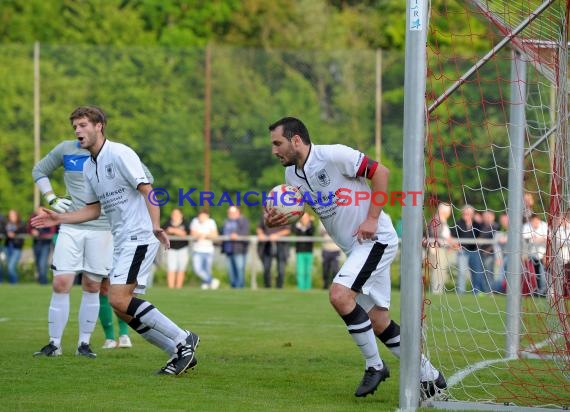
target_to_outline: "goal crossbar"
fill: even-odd
[[[428,107],[428,114],[432,113],[435,109],[453,93],[475,73],[479,69],[485,65],[489,61],[501,50],[512,42],[512,40],[545,11],[556,0],[547,0],[541,4],[538,8],[525,19],[515,28],[510,32],[484,56],[457,80],[441,95]],[[472,3],[482,10],[486,15],[490,14],[486,8],[482,9],[479,0],[469,0]],[[522,49],[515,44],[515,48],[520,52],[525,53]],[[492,21],[495,17],[487,16]]]

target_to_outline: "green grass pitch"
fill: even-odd
[[[71,314],[63,339],[63,356],[58,358],[35,358],[31,355],[47,343],[47,311],[52,288],[29,284],[12,286],[0,285],[2,308],[0,315],[0,376],[1,410],[35,411],[58,410],[88,411],[97,410],[161,411],[165,410],[226,411],[393,411],[399,407],[399,361],[380,343],[381,356],[390,367],[391,377],[382,383],[375,394],[364,398],[356,398],[353,394],[363,374],[363,361],[343,323],[329,304],[327,291],[316,289],[302,292],[292,288],[264,290],[201,290],[194,288],[171,290],[159,285],[150,289],[145,297],[178,324],[199,334],[202,340],[197,351],[198,366],[180,377],[156,376],[155,372],[166,363],[167,355],[132,332],[133,349],[100,350],[105,337],[98,324],[91,342],[98,359],[79,358],[74,355],[77,341],[77,313],[81,292],[76,285],[72,291]],[[477,300],[472,296],[446,296],[430,299],[429,321],[438,328],[453,327],[454,341],[428,333],[428,341],[441,340],[438,353],[431,353],[435,366],[441,361],[447,378],[458,370],[482,360],[484,356],[495,359],[503,352],[503,338],[489,339],[489,334],[482,331],[479,338],[473,335],[483,324],[491,330],[501,330],[503,321],[492,313],[504,305],[504,297]],[[449,391],[459,399],[503,397],[505,389],[496,383],[513,378],[508,370],[483,369],[465,379],[469,393],[463,393],[463,384]],[[548,386],[558,380],[557,397],[568,397],[567,387],[550,370],[540,376],[533,374],[532,380]],[[399,322],[400,292],[395,289],[392,294],[392,317]],[[473,345],[475,339],[481,349],[471,352],[459,349]],[[495,382],[484,389],[478,382]]]
[[[167,360],[167,355],[132,332],[133,349],[100,350],[105,337],[99,324],[92,338],[92,347],[98,354],[97,360],[74,356],[78,332],[77,312],[81,291],[77,286],[72,290],[71,313],[62,344],[63,356],[59,358],[35,358],[31,355],[47,342],[47,310],[52,289],[35,285],[0,286],[0,297],[3,309],[0,315],[0,335],[2,339],[0,362],[1,410],[70,410],[107,411],[116,410],[149,411],[179,410],[210,411],[339,411],[396,410],[398,403],[398,360],[382,347],[383,356],[391,369],[391,377],[381,385],[375,395],[357,399],[352,395],[364,372],[363,362],[343,323],[330,306],[326,291],[316,290],[301,292],[292,289],[276,290],[232,290],[204,291],[193,289],[172,290],[162,287],[151,288],[145,298],[183,327],[191,329],[200,335],[201,342],[197,352],[198,366],[180,377],[153,375]],[[395,299],[395,308],[399,309],[399,299]]]

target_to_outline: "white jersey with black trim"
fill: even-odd
[[[366,159],[364,154],[347,146],[339,144],[335,145],[311,145],[309,154],[302,169],[298,169],[294,165],[286,168],[285,173],[286,183],[298,187],[303,194],[303,198],[313,209],[320,218],[326,230],[334,241],[348,255],[357,243],[355,235],[360,224],[366,219],[370,204],[370,195],[367,200],[365,193],[371,194],[371,188],[364,177],[357,177],[357,173]],[[398,243],[398,238],[390,218],[386,213],[382,212],[379,218],[376,234],[378,242],[386,244]]]
[[[63,175],[66,188],[67,194],[72,200],[70,211],[74,211],[80,209],[85,206],[85,182],[83,172],[83,165],[90,156],[89,151],[81,148],[77,140],[66,140],[57,145],[32,168],[32,175],[35,183],[41,179],[49,178],[55,170],[62,166],[64,170]],[[109,220],[104,213],[98,219],[78,224],[72,224],[66,225],[74,228],[88,230],[100,230],[109,231],[110,227]]]
[[[150,180],[145,173],[141,160],[131,148],[126,145],[106,140],[96,158],[91,157],[84,165],[84,174],[87,181],[85,199],[87,204],[100,202],[102,210],[109,218],[116,248],[125,243],[149,244],[158,242],[152,231],[152,224],[144,196],[137,190],[138,184],[149,184]]]

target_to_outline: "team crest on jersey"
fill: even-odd
[[[324,168],[317,173],[317,179],[320,185],[323,186],[328,186],[330,183],[330,178],[328,174]]]
[[[115,171],[114,166],[112,163],[108,163],[110,164],[105,165],[105,174],[106,178],[110,179],[114,179],[115,177]]]

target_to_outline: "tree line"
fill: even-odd
[[[175,194],[180,189],[205,190],[205,117],[210,118],[210,191],[233,194],[250,190],[268,190],[283,180],[283,168],[271,157],[267,125],[286,114],[303,118],[315,143],[341,143],[353,146],[372,156],[375,152],[375,99],[377,50],[382,49],[382,160],[391,170],[391,190],[401,190],[405,22],[405,2],[398,0],[355,1],[347,0],[214,0],[209,2],[142,0],[5,0],[0,3],[0,79],[0,183],[0,204],[30,213],[32,206],[33,127],[34,43],[40,43],[41,156],[62,139],[74,138],[67,116],[79,104],[97,104],[109,114],[108,137],[133,146],[155,176],[155,185]],[[216,221],[224,218],[226,206],[210,208]],[[458,7],[455,1],[435,1],[432,7]],[[244,214],[257,219],[260,208],[244,208]],[[200,206],[183,205],[189,216],[196,213]],[[387,208],[394,219],[400,218],[400,207]],[[451,22],[435,20],[430,23],[443,28]],[[64,190],[57,175],[53,182],[57,191]],[[176,203],[175,199],[165,206],[164,217]],[[209,108],[207,94],[211,95]]]

